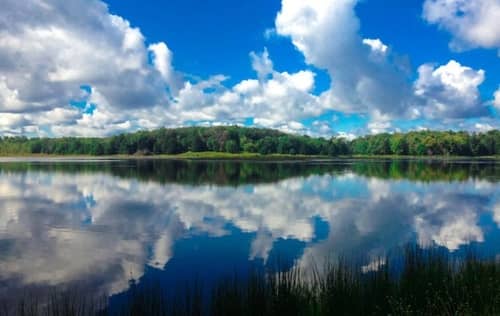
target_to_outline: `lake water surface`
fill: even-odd
[[[198,279],[208,284],[228,274],[242,273],[256,267],[268,267],[278,262],[285,268],[293,265],[308,266],[315,260],[338,255],[357,256],[365,267],[397,248],[410,243],[442,248],[458,254],[472,245],[485,255],[495,257],[500,253],[500,165],[493,161],[351,161],[347,160],[304,162],[221,162],[145,160],[95,161],[34,161],[0,162],[0,297],[12,298],[28,289],[43,292],[54,288],[80,285],[89,291],[106,293],[118,297],[129,289],[131,283],[138,284],[149,281],[159,282],[168,287]]]

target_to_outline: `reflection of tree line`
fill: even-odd
[[[500,177],[500,165],[493,162],[475,163],[452,163],[441,161],[407,161],[396,160],[374,163],[355,163],[352,167],[352,171],[360,175],[388,179],[404,179],[422,181],[433,181],[437,180],[446,181],[462,181],[470,178],[497,181]]]
[[[500,174],[500,166],[494,162],[481,162],[459,163],[440,161],[397,160],[377,161],[351,161],[347,163],[289,163],[213,161],[163,160],[131,160],[125,161],[74,162],[40,163],[33,162],[9,163],[0,164],[0,172],[24,172],[35,171],[69,173],[104,173],[124,178],[133,178],[145,181],[153,181],[161,183],[202,184],[235,185],[270,183],[293,177],[304,177],[312,175],[341,174],[348,172],[352,172],[358,175],[388,179],[405,179],[421,181],[462,181],[471,178],[498,181]]]
[[[150,160],[133,160],[129,161],[106,161],[94,163],[69,163],[65,162],[44,164],[27,162],[21,163],[8,163],[0,164],[0,172],[36,172],[40,171],[47,172],[74,173],[105,173],[124,178],[133,178],[146,181],[155,181],[161,183],[202,184],[233,185],[238,185],[264,183],[270,183],[289,178],[342,172],[348,170],[347,165],[316,164],[239,162],[220,161],[208,162],[195,161]]]

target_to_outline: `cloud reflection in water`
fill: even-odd
[[[395,247],[414,240],[427,245],[433,244],[445,247],[452,251],[471,242],[484,242],[489,230],[500,228],[500,215],[499,186],[494,182],[477,179],[450,182],[444,181],[429,182],[385,179],[360,175],[350,170],[339,174],[324,174],[280,180],[276,183],[249,184],[232,187],[207,184],[189,185],[174,183],[162,184],[151,180],[143,181],[133,178],[119,178],[106,173],[77,173],[79,174],[43,171],[3,172],[0,179],[0,278],[14,288],[32,284],[58,285],[93,279],[104,292],[117,293],[127,289],[129,278],[139,279],[145,272],[145,265],[160,269],[167,268],[170,259],[176,256],[175,245],[180,240],[189,240],[195,236],[205,238],[234,237],[234,243],[239,243],[237,231],[251,234],[252,240],[247,254],[249,260],[258,259],[267,260],[278,240],[296,240],[306,245],[298,264],[308,265],[308,258],[321,258],[334,254],[362,254],[367,256],[367,265]],[[318,229],[317,220],[326,223],[327,233]]]

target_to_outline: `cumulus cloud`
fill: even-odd
[[[149,45],[148,50],[152,52],[153,62],[154,67],[159,71],[162,77],[171,89],[173,94],[176,95],[183,84],[181,75],[175,71],[172,64],[173,54],[164,42],[160,42],[153,44]]]
[[[258,75],[259,79],[265,79],[265,77],[273,73],[273,63],[270,58],[267,49],[267,47],[261,55],[256,54],[256,53],[251,51],[250,56],[252,60],[252,67],[256,72]]]
[[[0,20],[5,26],[0,33],[0,53],[3,58],[12,62],[0,64],[0,112],[2,116],[0,131],[3,135],[16,135],[25,134],[63,136],[98,136],[133,130],[183,125],[190,122],[229,123],[239,123],[250,117],[259,125],[294,132],[303,132],[306,128],[300,123],[301,119],[323,113],[328,108],[313,94],[315,73],[307,69],[293,73],[275,71],[267,50],[250,54],[252,66],[256,73],[256,79],[246,79],[231,87],[224,86],[225,75],[215,75],[205,80],[185,82],[172,65],[172,53],[165,43],[154,43],[146,46],[144,37],[138,28],[132,27],[127,20],[109,13],[106,4],[97,0],[87,1],[77,1],[70,4],[55,2],[39,3],[8,1],[0,14]]]
[[[278,128],[289,131],[298,131],[304,127],[299,121],[304,118],[317,116],[331,108],[327,104],[322,102],[320,97],[313,94],[315,82],[315,73],[309,70],[303,70],[293,73],[275,71],[268,52],[265,50],[261,53],[250,52],[252,66],[257,75],[257,79],[249,79],[243,80],[230,88],[223,86],[226,76],[216,76],[209,79],[195,84],[187,83],[184,88],[180,90],[178,97],[170,109],[177,114],[180,120],[239,121],[252,117],[255,124],[260,126]]]
[[[481,117],[479,118],[461,118],[438,120],[429,120],[422,122],[418,122],[413,128],[416,130],[427,130],[450,131],[450,130],[457,131],[484,132],[492,129],[496,129],[500,128],[500,123],[498,119],[494,117]]]
[[[475,70],[452,60],[445,65],[437,67],[431,64],[425,64],[419,67],[418,72],[419,76],[415,84],[415,93],[419,97],[423,103],[423,107],[415,111],[422,111],[425,116],[431,118],[454,118],[482,116],[488,113],[486,107],[482,104],[478,88],[483,82],[485,78],[485,73],[483,69]]]
[[[377,55],[385,56],[388,52],[388,46],[383,43],[380,39],[363,39],[363,44],[368,45],[371,49],[374,54]]]
[[[437,67],[431,64],[421,65],[418,70],[419,78],[412,84],[410,78],[411,70],[407,64],[401,62],[402,58],[392,53],[390,47],[379,38],[362,38],[359,33],[360,22],[354,10],[358,0],[324,1],[283,0],[281,9],[275,20],[277,34],[290,38],[295,47],[303,54],[307,63],[327,70],[332,80],[332,88],[322,95],[321,101],[340,111],[366,113],[370,115],[370,121],[367,126],[367,131],[374,133],[391,130],[393,118],[408,119],[420,118],[429,119],[448,119],[468,117],[483,117],[488,115],[488,110],[482,103],[478,88],[485,79],[485,70],[475,70],[452,60],[448,64]],[[489,31],[497,29],[493,26]]]
[[[371,120],[373,121],[369,122],[367,126],[370,133],[373,134],[378,134],[388,132],[392,125],[390,121],[384,120],[379,121],[377,120]]]
[[[256,126],[276,128],[287,132],[326,136],[338,134],[334,122],[312,124],[303,124],[305,119],[318,120],[320,115],[333,110],[368,115],[369,121],[364,132],[390,131],[394,128],[393,119],[423,118],[445,119],[488,115],[477,90],[485,75],[483,70],[476,70],[453,61],[443,66],[424,64],[419,69],[419,78],[412,84],[412,71],[407,58],[399,56],[380,38],[364,38],[359,35],[360,23],[355,11],[358,0],[340,0],[312,1],[284,0],[275,20],[273,34],[290,38],[294,46],[304,55],[307,64],[327,70],[332,82],[332,88],[318,95],[315,90],[316,72],[308,67],[294,72],[275,70],[269,51],[250,52],[250,62],[255,72],[255,77],[244,79],[232,86],[226,84],[227,75],[216,74],[203,79],[189,79],[173,67],[173,53],[165,42],[147,43],[141,31],[123,18],[109,13],[107,5],[99,0],[84,1],[80,0],[64,3],[52,0],[43,2],[6,0],[0,13],[0,135],[77,136],[101,136],[136,130],[197,124],[214,125],[243,124],[251,119]],[[426,6],[429,16],[441,16],[446,8],[434,9],[441,1],[427,1]],[[463,5],[468,13],[486,7],[495,12],[496,6],[482,0],[483,5]],[[491,104],[498,107],[500,102],[498,95]]]
[[[273,127],[292,132],[306,132],[306,128],[300,123],[301,119],[318,115],[329,108],[313,93],[315,73],[307,69],[293,73],[275,71],[267,50],[250,54],[252,66],[256,73],[256,79],[246,79],[231,87],[224,86],[225,75],[215,75],[205,80],[184,82],[181,74],[175,70],[172,64],[173,54],[164,42],[146,45],[144,37],[140,30],[121,17],[110,14],[106,5],[97,0],[67,3],[26,1],[22,3],[15,1],[6,1],[0,14],[0,59],[4,61],[0,66],[0,112],[2,117],[0,133],[7,135],[102,136],[131,130],[183,125],[190,122],[237,123],[252,117],[259,126]]]
[[[147,61],[147,50],[144,44],[144,38],[139,29],[132,27],[129,22],[118,16],[109,14],[105,3],[94,1],[77,1],[70,4],[53,1],[41,3],[33,1],[25,1],[21,4],[15,0],[4,3],[1,18],[3,27],[1,32],[0,51],[11,63],[2,67],[4,85],[11,93],[16,95],[15,102],[10,102],[2,105],[2,110],[9,111],[35,110],[39,108],[61,106],[78,97],[81,85],[86,84],[94,87],[109,99],[113,106],[119,108],[135,108],[155,105],[164,101],[164,95],[159,88],[164,85]]]
[[[82,101],[82,86],[92,87],[90,99],[97,99],[96,93],[107,102],[96,103],[99,113],[114,112],[129,112],[142,109],[168,105],[167,87],[174,82],[175,75],[171,65],[171,54],[164,43],[152,44],[149,49],[153,55],[154,65],[148,62],[148,49],[145,45],[144,37],[138,28],[132,27],[128,21],[118,16],[110,14],[106,5],[99,0],[66,2],[50,1],[7,1],[2,4],[0,15],[0,68],[0,113],[22,113],[49,116],[56,108],[67,112],[75,109],[70,105],[71,101]],[[74,125],[74,129],[86,121],[82,112],[76,124],[68,124],[64,117],[61,122],[58,116],[51,116],[53,126]],[[23,117],[33,125],[42,125],[35,115]],[[122,119],[122,124],[126,124],[129,119]],[[87,125],[82,128],[94,128]],[[15,124],[10,128],[16,128]]]
[[[494,96],[493,105],[498,109],[500,109],[500,87],[494,94]]]
[[[500,48],[500,32],[497,31],[500,27],[500,3],[496,0],[476,0],[472,1],[466,0],[426,0],[423,9],[423,16],[425,20],[432,24],[436,24],[441,28],[449,32],[453,35],[453,39],[450,45],[452,49],[459,50],[474,48],[478,47],[483,48]]]
[[[378,111],[385,114],[400,115],[405,113],[411,97],[411,88],[407,74],[399,65],[386,56],[389,48],[379,39],[362,39],[359,34],[360,23],[355,13],[356,0],[326,1],[315,1],[283,0],[281,9],[277,16],[275,21],[277,33],[283,36],[290,37],[295,47],[305,56],[306,62],[320,68],[326,69],[332,79],[332,85],[327,102],[339,110],[353,112],[368,112]]]

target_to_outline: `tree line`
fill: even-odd
[[[189,127],[169,129],[164,128],[151,131],[143,131],[101,138],[80,138],[76,137],[48,138],[4,137],[0,138],[0,155],[46,154],[65,155],[135,155],[178,154],[188,152],[203,152],[208,151],[217,152],[240,153],[244,152],[261,154],[314,155],[336,156],[343,155],[403,155],[426,156],[440,155],[477,156],[500,155],[500,130],[495,130],[484,133],[475,133],[444,131],[417,131],[406,133],[382,134],[360,137],[350,141],[344,138],[334,137],[329,139],[311,137],[303,135],[293,135],[270,129],[230,126],[228,127]]]
[[[468,156],[479,156],[500,155],[500,130],[493,130],[485,133],[475,133],[444,131],[415,131],[407,133],[381,134],[362,137],[356,139],[351,142],[351,153],[356,154],[389,155],[402,155],[425,156],[441,155]]]

